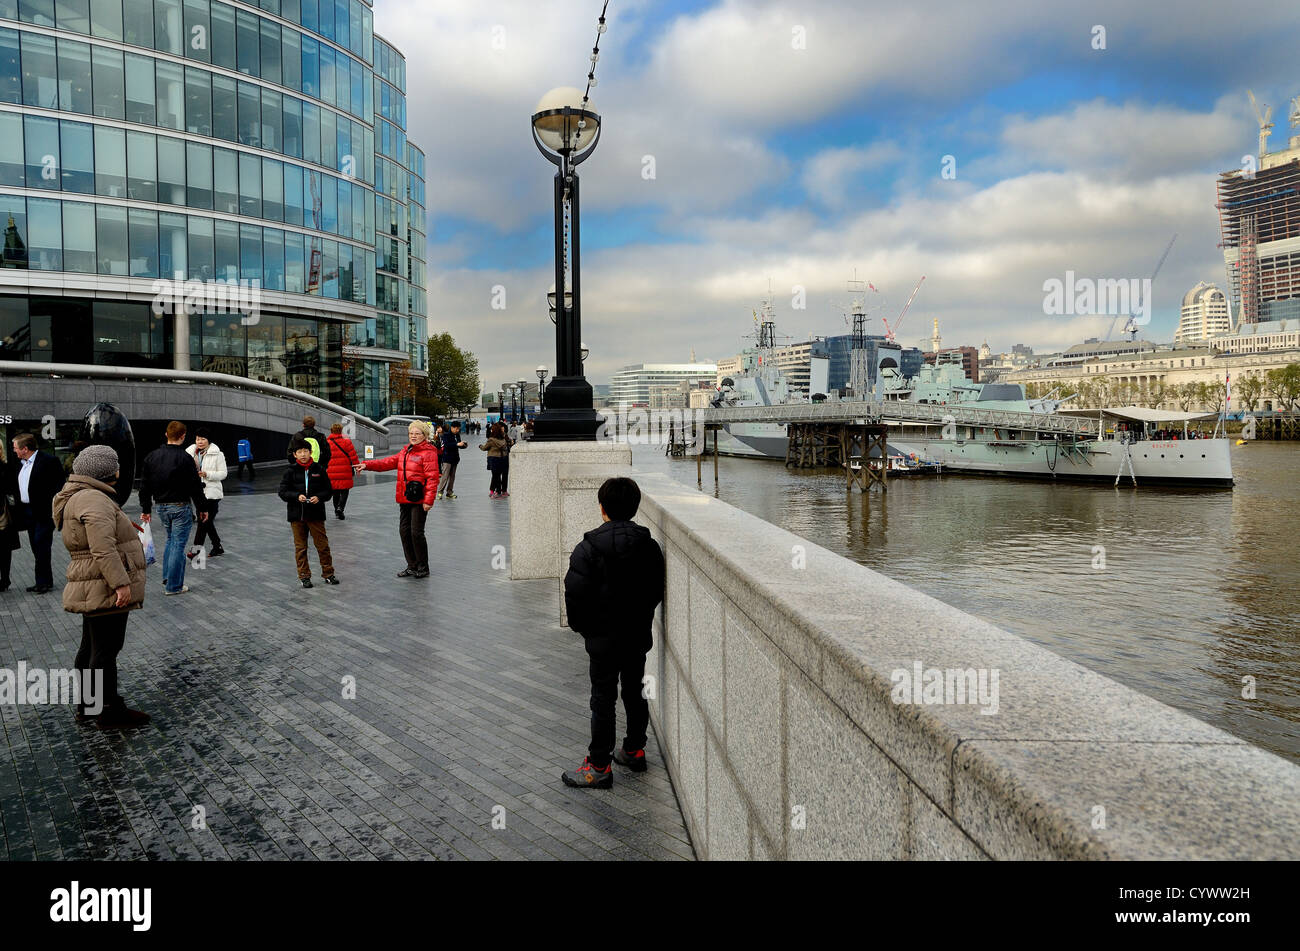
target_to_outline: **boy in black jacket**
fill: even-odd
[[[312,461],[312,447],[302,438],[295,436],[290,445],[295,460],[283,475],[278,493],[287,505],[287,518],[293,530],[297,571],[303,588],[313,588],[307,554],[308,534],[316,547],[324,582],[330,585],[340,584],[335,574],[325,526],[326,514],[325,503],[331,496],[330,482],[325,468],[321,463]]]
[[[612,788],[611,758],[638,773],[646,770],[645,749],[650,708],[642,692],[646,655],[653,643],[651,631],[655,609],[663,598],[665,575],[664,556],[647,528],[630,521],[638,510],[641,494],[635,480],[619,476],[605,481],[598,493],[603,525],[587,533],[572,553],[565,581],[565,601],[569,626],[583,636],[590,660],[592,740],[584,764],[561,775],[566,785],[582,788]],[[615,709],[620,678],[628,731],[620,748],[615,750]]]

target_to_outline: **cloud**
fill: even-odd
[[[879,168],[903,157],[903,150],[891,141],[880,141],[861,147],[843,147],[826,149],[816,154],[805,163],[802,175],[802,185],[806,193],[825,206],[838,206],[852,186],[852,179],[862,173]]]

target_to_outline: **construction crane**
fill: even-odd
[[[1262,114],[1253,92],[1248,89],[1248,95],[1259,124],[1259,161],[1262,166],[1267,149],[1267,141],[1275,124],[1271,120],[1273,108],[1266,104]]]
[[[918,291],[925,278],[924,274],[917,283],[895,322],[894,326],[891,328],[886,318],[882,316],[882,321],[885,325],[886,331],[885,337],[891,343],[895,342],[895,335]]]
[[[1164,263],[1177,238],[1177,233],[1175,233],[1161,255],[1149,280],[1152,285],[1155,279]],[[1130,334],[1130,340],[1134,340],[1140,328],[1136,321],[1134,313],[1130,312],[1127,316],[1127,320],[1122,332]],[[1116,315],[1113,320],[1105,339],[1110,340],[1116,324],[1122,315]],[[1138,304],[1134,303],[1135,309]]]

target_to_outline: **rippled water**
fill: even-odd
[[[846,492],[842,474],[786,470],[779,462],[721,458],[719,498],[756,515],[1283,756],[1300,761],[1300,443],[1255,443],[1233,449],[1234,491],[1119,489],[953,475],[891,482],[887,495]],[[678,480],[695,485],[695,461],[664,459],[661,450],[637,449],[636,465],[669,471]],[[1242,699],[1243,676],[1256,678],[1256,699]],[[712,492],[712,460],[704,460],[705,490]],[[1094,568],[1094,546],[1104,546],[1105,568]]]

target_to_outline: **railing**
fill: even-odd
[[[849,421],[853,420],[923,422],[942,424],[952,421],[958,424],[1054,433],[1079,437],[1096,436],[1097,421],[1079,417],[1065,417],[1054,414],[976,408],[955,404],[928,404],[893,401],[847,401],[841,402],[784,404],[773,406],[710,408],[703,411],[705,423],[771,422],[776,423]]]

